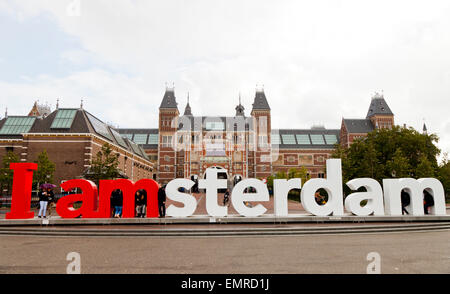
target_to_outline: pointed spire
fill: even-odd
[[[242,106],[241,101],[241,94],[239,91],[239,104],[240,105],[236,106],[235,111],[236,109],[236,115],[234,116],[245,116],[245,111],[244,113],[245,108]]]
[[[60,109],[59,108],[59,97],[57,100],[56,106],[56,110]]]
[[[8,118],[8,109],[6,106],[5,113],[5,118]]]
[[[188,91],[187,100],[187,104],[184,112],[184,116],[192,116],[191,108],[189,102],[190,96],[189,98],[189,93]]]
[[[83,109],[83,104],[84,100],[82,98],[81,100],[80,109]]]
[[[422,121],[424,121],[423,126],[423,134],[426,135],[427,135],[427,128],[425,123],[425,119]]]

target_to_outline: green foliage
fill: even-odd
[[[109,144],[103,144],[101,151],[98,152],[96,156],[92,161],[90,171],[85,177],[90,180],[94,181],[98,185],[99,181],[109,179],[115,179],[119,177],[120,173],[120,169],[118,168],[119,162],[118,158],[120,154],[114,154]]]
[[[35,173],[34,171],[33,181],[34,185],[37,185],[45,183],[52,183],[53,181],[53,177],[55,170],[55,165],[49,158],[46,150],[43,150],[38,156],[37,161],[35,161],[38,165],[38,169]]]
[[[2,194],[4,189],[8,189],[8,193],[12,185],[13,179],[13,172],[10,168],[10,163],[19,162],[19,160],[18,156],[14,153],[10,151],[2,158],[2,167],[0,170],[0,194]]]
[[[267,181],[266,183],[268,187],[269,191],[273,191],[273,181],[275,178],[275,176],[271,175],[267,177]]]
[[[439,179],[442,183],[444,187],[446,195],[447,202],[449,202],[450,200],[450,162],[447,157],[447,155],[445,155],[443,160],[439,167],[438,173],[438,177]]]
[[[267,184],[269,191],[273,192],[273,181],[276,179],[286,179],[301,178],[302,180],[302,184],[306,182],[310,177],[308,175],[308,170],[304,167],[303,166],[298,169],[296,168],[292,168],[288,170],[288,174],[283,171],[278,172],[274,175],[267,177]],[[288,195],[288,198],[292,200],[299,201],[300,201],[300,197],[299,190],[291,190]]]
[[[433,177],[438,173],[439,167],[436,158],[440,153],[440,149],[434,144],[438,142],[438,137],[433,134],[421,134],[412,128],[403,128],[396,126],[391,129],[377,129],[370,133],[365,137],[355,140],[349,148],[337,147],[332,157],[342,159],[342,166],[344,183],[354,178],[370,177],[375,179],[381,183],[382,179],[390,178],[413,177],[411,178]]]
[[[428,159],[426,156],[422,155],[420,159],[419,160],[415,173],[417,178],[434,177],[438,173],[438,169],[435,169],[432,164]]]
[[[404,155],[401,149],[397,149],[391,159],[386,161],[386,169],[388,172],[391,171],[391,175],[392,177],[401,178],[408,177],[411,171],[411,169],[408,158]]]

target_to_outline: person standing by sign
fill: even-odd
[[[146,200],[145,191],[146,190],[138,190],[136,193],[136,199],[135,197],[136,207],[136,217],[145,217]]]
[[[120,218],[122,217],[123,201],[123,194],[121,190],[118,190],[118,204],[117,208],[118,216],[116,217]]]
[[[120,218],[122,214],[123,196],[122,191],[118,189],[117,189],[112,192],[111,204],[114,208],[114,218]]]
[[[223,202],[223,206],[229,206],[229,200],[230,200],[229,198],[230,194],[228,188],[227,190],[224,194]]]
[[[39,196],[39,200],[40,208],[38,215],[38,218],[42,218],[40,217],[46,218],[46,213],[48,202],[48,198],[47,191],[46,191],[43,189],[41,189],[38,195]]]
[[[321,205],[325,205],[326,203],[325,198],[321,195],[319,191],[317,191],[314,196],[315,196],[315,200],[317,204]]]
[[[159,216],[163,218],[165,217],[166,209],[165,205],[166,201],[166,194],[165,190],[166,186],[165,184],[164,186],[159,188],[158,193],[158,200],[159,212]]]
[[[406,208],[410,203],[410,197],[408,193],[406,191],[402,190],[401,194],[401,198],[402,214],[403,215],[404,213],[409,214],[409,213],[406,209]]]
[[[116,205],[117,201],[116,194],[116,190],[112,191],[110,199],[111,214],[115,219],[116,215]]]
[[[425,189],[423,193],[424,195],[424,212],[425,214],[429,214],[429,207],[433,206],[434,204],[434,199],[432,195],[426,190]]]
[[[48,188],[47,191],[48,200],[47,205],[48,211],[47,215],[50,217],[52,213],[52,208],[56,206],[55,203],[55,197],[53,192],[51,188]]]
[[[135,197],[135,215],[136,217],[140,217],[140,199],[141,195],[139,189],[137,192],[136,190]]]
[[[145,189],[141,190],[141,201],[142,205],[141,210],[141,217],[144,218],[145,218],[146,214],[147,204],[147,191]]]

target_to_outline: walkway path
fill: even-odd
[[[65,273],[68,263],[66,257],[69,252],[80,252],[82,273],[220,273],[356,273],[365,274],[369,262],[366,258],[370,252],[378,252],[381,257],[381,273],[450,273],[450,231],[439,232],[374,234],[370,235],[321,235],[281,237],[268,236],[264,237],[195,238],[153,237],[94,238],[88,237],[37,237],[21,236],[17,237],[3,236],[0,247],[0,273]]]

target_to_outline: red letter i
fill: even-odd
[[[33,171],[38,169],[38,165],[35,163],[10,163],[10,169],[14,171],[12,193],[11,204],[11,208],[10,212],[6,214],[6,219],[28,219],[34,217],[34,212],[30,211],[31,205],[32,179],[33,181]]]

